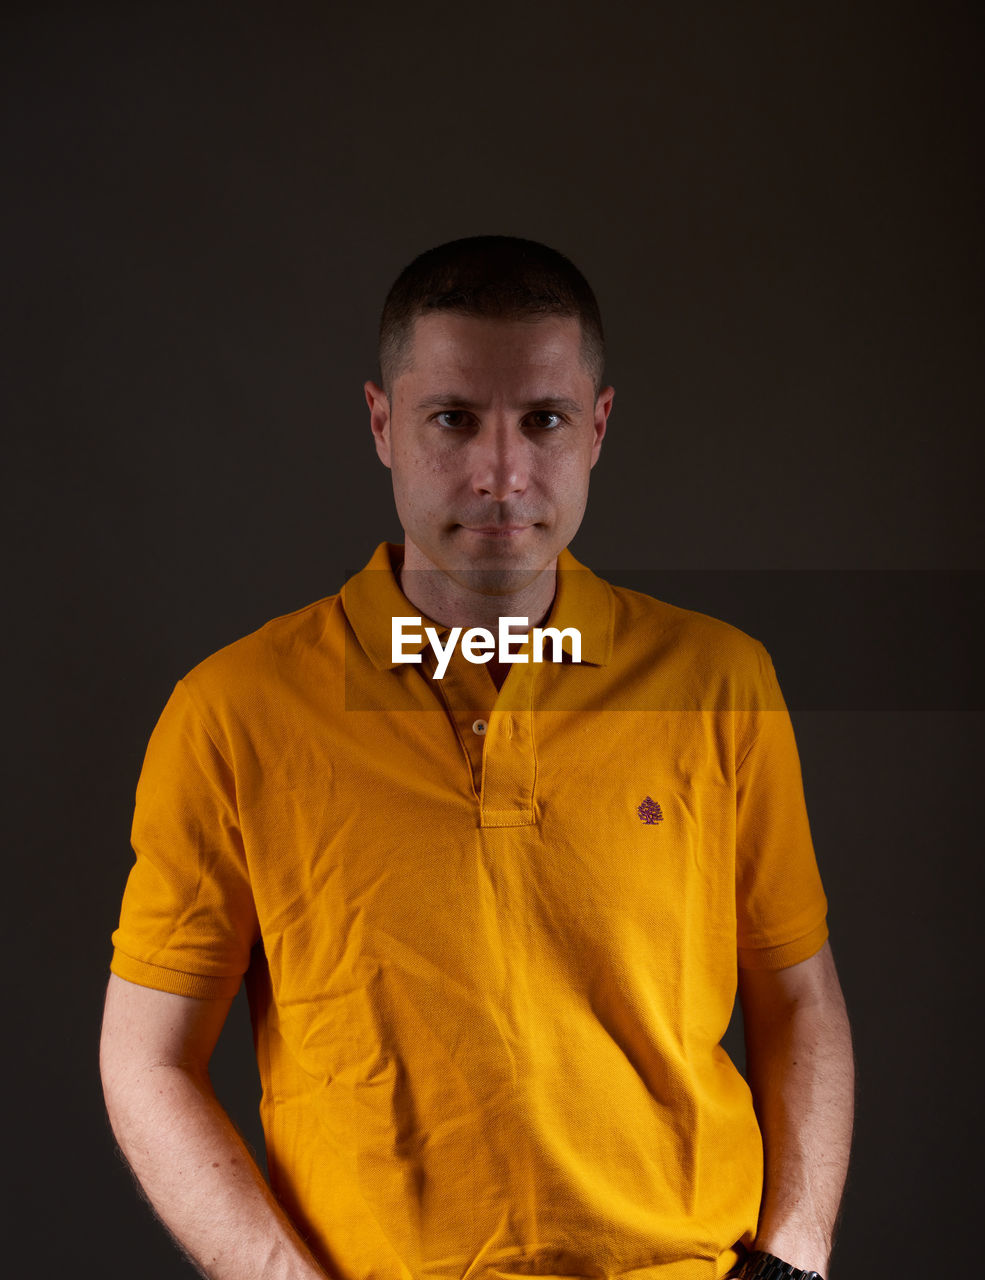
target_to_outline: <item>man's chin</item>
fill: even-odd
[[[455,583],[459,588],[487,596],[506,596],[516,594],[531,586],[544,572],[553,572],[558,549],[543,544],[554,541],[543,526],[525,530],[517,539],[474,538],[460,526],[456,526],[432,545],[415,543],[405,532],[407,548],[403,570],[435,575],[435,588],[440,590],[440,579]]]
[[[543,544],[549,541],[546,528],[538,525],[524,530],[514,537],[479,537],[461,529],[446,562],[450,565],[449,576],[468,589],[485,595],[500,596],[515,594],[533,584],[541,574],[553,568],[557,552]]]

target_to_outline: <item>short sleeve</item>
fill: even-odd
[[[813,956],[827,940],[827,903],[819,874],[809,826],[799,758],[790,717],[779,688],[772,662],[761,646],[763,695],[754,717],[753,736],[736,768],[736,880],[738,959],[740,968],[780,969]]]
[[[124,893],[119,927],[113,935],[112,971],[124,979],[160,990],[204,998],[232,996],[237,991],[259,931],[238,817],[234,776],[192,700],[184,681],[178,683],[152,734],[138,783],[132,833],[135,860]]]

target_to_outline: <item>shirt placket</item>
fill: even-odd
[[[532,706],[535,672],[532,664],[514,664],[490,714],[484,741],[480,798],[480,826],[485,827],[515,827],[535,824],[536,818],[536,758]]]
[[[470,663],[456,651],[442,680],[435,682],[471,767],[473,786],[479,809],[479,824],[483,827],[516,827],[535,823],[536,756],[533,728],[532,702],[534,673],[530,664],[515,663],[499,692],[483,665]],[[422,674],[434,681],[434,660],[425,654]]]
[[[435,679],[435,658],[429,649],[423,652],[422,675],[431,682],[451,721],[470,766],[473,790],[477,800],[480,794],[484,743],[491,709],[496,700],[497,690],[486,669],[466,662],[460,653],[454,652],[442,680]]]

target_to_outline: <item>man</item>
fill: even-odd
[[[848,1158],[852,1096],[851,1041],[831,954],[790,724],[765,650],[732,627],[605,584],[566,551],[581,521],[615,393],[603,383],[603,335],[592,290],[569,261],[542,245],[501,236],[442,245],[412,262],[390,291],[380,328],[381,383],[365,385],[376,451],[391,473],[404,547],[383,546],[342,591],[219,651],[180,681],[151,738],[136,800],[133,867],[117,932],[101,1049],[108,1110],[121,1147],[159,1215],[206,1276],[409,1280],[413,1277],[634,1276],[665,1280],[825,1273]],[[211,1091],[206,1066],[234,994],[245,975],[256,1030],[271,1192]],[[749,1089],[720,1047],[738,985],[748,1041]]]

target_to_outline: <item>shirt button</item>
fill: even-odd
[[[472,729],[475,734],[481,736],[485,734],[488,726],[486,721],[482,719],[476,719],[472,725]]]

